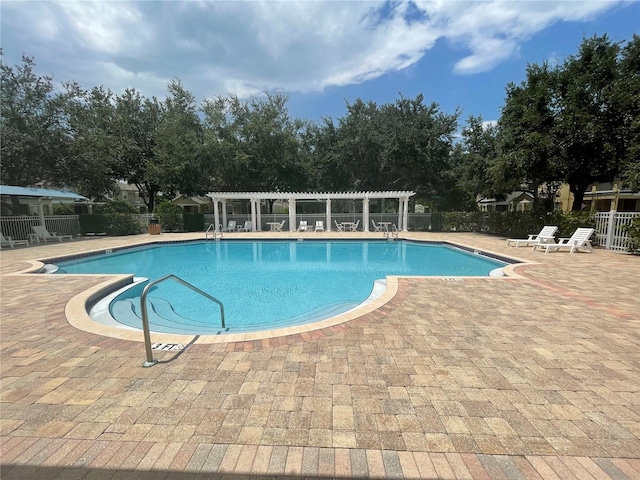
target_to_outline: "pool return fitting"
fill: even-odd
[[[225,324],[224,307],[222,303],[217,299],[175,275],[170,274],[153,281],[148,284],[144,289],[141,296],[140,301],[144,339],[146,352],[146,361],[142,363],[142,367],[150,367],[158,363],[158,360],[153,357],[152,346],[151,342],[146,300],[147,295],[152,287],[166,280],[172,279],[216,303],[219,305],[221,314],[221,325],[223,329],[226,328]]]

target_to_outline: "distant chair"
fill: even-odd
[[[308,227],[307,222],[306,220],[301,220],[299,224],[299,226],[298,230],[301,231],[308,231]]]
[[[322,220],[317,220],[315,224],[315,230],[316,232],[320,231],[324,231],[324,224]]]
[[[372,218],[371,223],[374,229],[374,232],[380,232],[382,231],[382,227],[380,225],[376,225],[375,221]]]
[[[360,220],[357,220],[351,227],[351,231],[355,232],[356,231],[357,231],[359,226]]]
[[[245,221],[244,224],[244,226],[240,228],[238,228],[238,231],[242,231],[247,232],[252,231],[252,222],[250,221]]]
[[[55,232],[51,233],[47,231],[46,227],[42,226],[31,226],[38,239],[44,241],[45,243],[48,241],[55,241],[62,242],[62,240],[66,238],[72,241],[73,237],[72,235],[56,235]]]
[[[344,231],[344,225],[342,223],[338,223],[335,219],[334,221],[337,231],[342,232]]]
[[[535,250],[539,247],[544,248],[546,253],[552,250],[557,250],[568,249],[570,254],[583,248],[592,254],[593,249],[590,238],[595,231],[593,228],[577,228],[570,238],[560,238],[558,243],[535,244],[533,249]]]
[[[285,221],[287,221],[283,219],[280,224],[276,226],[276,231],[282,232],[285,225]]]
[[[227,227],[222,229],[223,231],[227,232],[231,232],[236,231],[236,222],[235,220],[231,220],[227,222]]]
[[[6,236],[8,237],[3,236],[1,232],[0,233],[0,247],[7,245],[11,248],[14,248],[15,245],[24,245],[28,246],[29,244],[28,240],[13,240],[11,236]]]

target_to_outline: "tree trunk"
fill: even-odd
[[[571,184],[570,191],[574,194],[573,202],[571,210],[574,211],[581,211],[583,208],[584,192],[588,185],[577,185]]]

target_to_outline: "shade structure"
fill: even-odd
[[[408,209],[408,202],[410,197],[416,194],[412,191],[354,191],[332,192],[284,192],[275,191],[271,192],[211,192],[206,195],[213,200],[214,208],[215,226],[217,230],[220,225],[219,210],[218,203],[230,200],[247,200],[251,202],[252,230],[260,230],[260,210],[259,205],[262,200],[287,200],[289,204],[289,222],[291,231],[295,231],[296,202],[300,200],[309,200],[324,201],[326,205],[326,221],[329,230],[331,226],[331,202],[336,199],[361,200],[363,204],[363,230],[368,232],[369,216],[369,200],[374,199],[398,199],[399,203],[398,222],[398,228],[403,231],[407,231]],[[223,207],[223,216],[226,217],[226,212]],[[223,222],[227,219],[223,218]]]

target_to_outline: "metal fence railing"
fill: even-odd
[[[41,220],[39,216],[4,216],[0,218],[0,232],[5,236],[10,236],[16,240],[29,240],[29,236],[34,233],[31,227],[41,225]],[[51,233],[55,233],[59,235],[68,235],[77,236],[80,232],[79,215],[52,215],[44,217],[45,225],[46,229]]]
[[[624,226],[630,225],[636,217],[640,217],[640,212],[624,212],[611,211],[607,212],[598,212],[595,217],[596,225],[595,231],[596,243],[601,246],[609,250],[620,251],[627,252],[629,247],[629,235]]]

